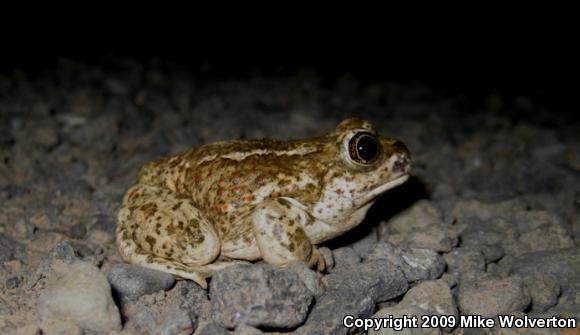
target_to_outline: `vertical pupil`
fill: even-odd
[[[372,137],[367,135],[363,135],[357,142],[357,148],[358,156],[362,159],[366,161],[371,161],[376,157],[378,150],[378,146],[376,140]]]

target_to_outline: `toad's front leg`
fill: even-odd
[[[256,208],[252,218],[253,228],[254,233],[262,258],[267,262],[275,265],[284,266],[293,261],[304,261],[309,267],[316,266],[319,271],[325,270],[325,260],[307,236],[303,227],[311,222],[313,218],[301,208],[284,198],[276,198],[264,202]]]

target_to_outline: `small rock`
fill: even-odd
[[[169,289],[175,282],[174,276],[168,273],[154,270],[139,266],[127,264],[117,264],[112,267],[107,276],[115,294],[122,298],[126,298],[130,300],[136,300],[141,296],[163,290]]]
[[[459,247],[461,248],[456,248],[451,252],[443,256],[448,264],[448,272],[456,276],[460,280],[473,278],[477,278],[485,272],[485,259],[482,253],[478,249],[465,247]]]
[[[225,329],[221,327],[217,324],[213,322],[207,324],[195,335],[229,335],[229,332]]]
[[[151,308],[140,303],[136,303],[130,310],[127,315],[123,315],[128,319],[124,326],[125,329],[132,329],[136,333],[147,333],[154,334],[157,330],[157,314]]]
[[[104,151],[110,151],[118,141],[118,134],[120,121],[119,119],[120,115],[116,113],[104,113],[99,116],[84,124],[74,128],[68,133],[67,140],[73,143],[84,147],[93,148]]]
[[[462,223],[472,221],[480,222],[481,220],[485,221],[498,218],[509,219],[513,217],[516,213],[526,211],[528,206],[522,201],[516,198],[498,202],[483,202],[479,200],[462,200],[458,201],[452,211],[450,218],[451,221],[457,223]]]
[[[405,239],[403,242],[404,245],[413,248],[428,249],[440,252],[449,252],[458,242],[457,234],[449,227],[432,226],[411,232]]]
[[[431,315],[433,314],[416,306],[405,306],[397,305],[390,307],[382,308],[371,317],[374,318],[380,319],[391,317],[401,319],[405,317],[410,318],[414,316],[418,318],[418,327],[422,316]],[[368,335],[438,335],[442,334],[440,328],[424,328],[404,327],[400,329],[396,328],[382,328],[378,330],[372,329],[368,331]]]
[[[435,251],[424,249],[402,249],[385,242],[381,242],[376,244],[374,249],[368,257],[369,260],[385,259],[397,265],[403,272],[408,282],[413,282],[423,280],[438,279],[444,271],[446,266],[445,259]]]
[[[98,332],[103,332],[121,329],[121,322],[119,312],[111,296],[111,288],[105,276],[94,266],[85,262],[77,261],[71,264],[61,263],[52,264],[56,274],[51,283],[38,298],[37,311],[41,320],[71,320],[84,330]]]
[[[243,323],[256,327],[294,328],[304,321],[313,297],[312,293],[300,279],[297,274],[279,269],[267,264],[259,265],[234,265],[217,272],[210,283],[210,299],[212,306],[213,319],[228,329]]]
[[[488,221],[483,221],[476,224],[471,224],[461,231],[461,246],[478,246],[486,244],[496,244],[500,243],[504,240],[505,236],[503,231],[496,226],[503,226],[503,222],[492,222]]]
[[[333,258],[335,261],[334,267],[335,269],[343,266],[360,263],[361,259],[359,255],[350,247],[341,247],[333,250]]]
[[[447,283],[441,279],[437,281],[425,281],[411,288],[405,295],[400,304],[402,306],[415,306],[427,311],[431,312],[431,314],[446,315],[451,315],[457,318],[458,316],[458,312],[457,307],[450,289]],[[450,327],[446,329],[449,330],[454,327]]]
[[[462,313],[470,315],[480,315],[484,317],[491,317],[502,314],[509,314],[524,311],[531,301],[530,296],[524,287],[522,280],[517,277],[508,277],[503,279],[493,278],[486,278],[476,281],[469,281],[463,282],[459,285],[458,298],[459,307]]]
[[[398,247],[402,245],[404,241],[407,236],[406,234],[392,233],[382,237],[382,241],[393,245]]]
[[[418,230],[422,230],[434,226],[439,226],[443,224],[442,215],[439,209],[427,200],[420,200],[408,209],[398,214],[387,222],[381,225],[379,235],[381,236],[385,236],[393,232],[408,234]]]
[[[313,334],[346,334],[348,329],[343,326],[343,320],[344,316],[349,315],[356,317],[369,317],[374,310],[376,302],[370,295],[346,289],[348,290],[334,290],[326,291],[322,296],[318,298],[304,325],[296,330],[294,334],[302,334],[306,335]]]
[[[575,297],[580,280],[580,248],[569,248],[567,249],[561,249],[527,253],[522,255],[513,260],[510,270],[510,273],[519,275],[523,278],[539,273],[543,273],[549,275],[553,278],[557,278],[558,283],[561,287],[563,297],[568,296],[571,300],[578,299]]]
[[[401,270],[394,264],[386,260],[370,260],[360,264],[339,267],[329,275],[323,277],[323,282],[327,289],[337,291],[346,290],[355,291],[370,296],[378,302],[381,302],[392,299],[406,292],[408,288],[407,280]]]
[[[316,297],[320,296],[324,291],[321,282],[322,275],[319,273],[309,268],[302,262],[293,262],[282,270],[295,273],[312,293]]]
[[[79,222],[70,227],[67,234],[70,238],[76,239],[82,239],[87,233],[87,227],[85,222]]]
[[[550,225],[545,225],[525,233],[520,236],[519,241],[525,248],[531,252],[567,248],[571,248],[575,246],[572,238],[562,226]]]
[[[492,244],[484,244],[479,246],[479,248],[485,259],[486,263],[496,262],[505,256],[505,251],[502,245],[500,244],[490,245]]]
[[[448,285],[449,288],[454,288],[458,283],[457,278],[453,275],[449,273],[445,273],[441,276],[440,280],[444,282]]]
[[[177,282],[175,286],[171,290],[167,292],[167,299],[173,302],[175,307],[188,311],[193,320],[195,315],[199,319],[209,320],[211,317],[211,305],[206,291],[194,282],[181,280]]]
[[[66,263],[71,264],[79,259],[78,255],[77,255],[75,250],[70,243],[71,242],[64,240],[66,241],[59,241],[49,254],[49,260],[61,260]]]
[[[543,210],[528,210],[520,212],[514,214],[513,220],[519,232],[523,233],[534,230],[541,227],[552,226],[563,227],[564,225],[563,219],[559,215]]]
[[[378,240],[378,234],[374,228],[371,232],[364,237],[349,245],[357,254],[361,259],[365,259],[374,247]]]
[[[11,277],[6,280],[6,284],[5,284],[7,289],[14,289],[20,286],[21,282],[21,281],[20,277],[16,276],[12,276],[14,277]]]
[[[531,311],[535,313],[547,311],[545,310],[557,304],[558,300],[558,296],[560,293],[560,286],[555,278],[548,274],[540,272],[525,277],[522,279],[531,296],[532,302],[531,307]]]
[[[501,244],[505,237],[504,233],[495,227],[495,225],[482,222],[482,224],[478,225],[472,224],[462,231],[461,236],[461,247],[472,247],[481,250],[487,263],[499,260],[505,255],[505,251]]]
[[[192,334],[195,328],[193,323],[186,310],[176,309],[168,312],[163,319],[156,333],[164,335],[181,335]]]

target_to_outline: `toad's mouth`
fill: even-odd
[[[369,201],[375,198],[390,189],[400,185],[407,181],[409,177],[409,175],[408,174],[404,174],[392,180],[375,188],[368,193],[358,199],[365,201]]]

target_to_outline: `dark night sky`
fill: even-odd
[[[315,29],[298,19],[275,26],[276,17],[263,24],[241,20],[229,22],[208,20],[196,22],[196,16],[167,16],[162,19],[140,18],[139,22],[125,21],[121,18],[102,17],[85,21],[83,17],[72,20],[46,19],[29,25],[25,22],[14,23],[10,27],[15,33],[4,33],[3,45],[0,57],[0,72],[10,72],[15,68],[22,68],[31,73],[40,72],[54,67],[58,59],[65,57],[99,64],[103,58],[111,55],[132,58],[146,62],[153,58],[195,72],[210,63],[214,77],[291,74],[301,69],[312,69],[330,80],[348,72],[368,82],[422,82],[459,92],[486,92],[497,89],[516,95],[522,94],[546,100],[553,104],[575,104],[578,87],[580,55],[571,40],[573,32],[570,27],[558,26],[546,29],[547,23],[533,19],[508,31],[489,20],[474,24],[470,30],[461,23],[443,25],[436,21],[418,25],[414,23],[383,25],[379,23],[361,26],[344,20],[341,25],[319,25],[323,28]],[[465,17],[463,24],[471,19]]]

